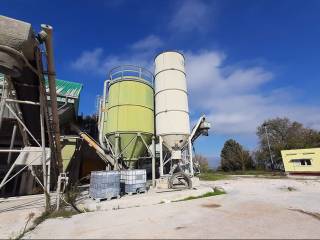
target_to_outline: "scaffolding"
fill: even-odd
[[[1,98],[0,101],[0,131],[3,126],[4,119],[8,117],[16,122],[13,127],[11,140],[8,148],[1,148],[0,153],[8,153],[7,163],[10,167],[1,181],[0,185],[0,189],[26,169],[30,170],[35,179],[42,188],[46,199],[46,207],[50,204],[49,200],[51,172],[53,167],[58,169],[60,174],[62,171],[59,120],[57,108],[57,100],[55,80],[55,70],[53,57],[52,36],[52,27],[47,25],[41,25],[42,31],[35,37],[36,46],[31,45],[29,50],[34,51],[34,59],[30,60],[25,56],[23,50],[18,50],[10,46],[0,44],[0,52],[4,53],[8,55],[22,63],[21,76],[12,76],[7,72],[2,79],[0,89]],[[17,133],[18,128],[23,142],[23,147],[19,148],[15,148],[15,144]],[[34,170],[34,166],[42,166],[42,173],[43,177],[42,182]],[[46,95],[45,80],[44,75],[48,77],[49,89],[48,96],[50,100],[49,102]],[[20,154],[11,165],[11,159],[14,152]],[[16,166],[24,166],[15,173],[13,173]],[[58,180],[58,175],[55,173],[54,180]],[[30,116],[29,109],[34,115]],[[3,61],[6,67],[10,66]],[[30,94],[32,101],[28,100]],[[44,69],[44,61],[47,65]]]

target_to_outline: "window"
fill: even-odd
[[[291,162],[296,166],[308,166],[312,165],[311,163],[311,159],[293,159],[289,162]]]

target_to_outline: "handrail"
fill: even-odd
[[[109,75],[109,77],[110,81],[121,80],[126,80],[134,78],[135,79],[139,79],[143,81],[145,81],[153,86],[154,84],[154,75],[148,70],[142,67],[137,66],[133,65],[123,65],[114,68],[110,70]]]

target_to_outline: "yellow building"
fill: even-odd
[[[290,174],[303,174],[316,175],[320,175],[320,148],[311,148],[307,149],[282,150],[281,153],[284,166],[286,172]]]

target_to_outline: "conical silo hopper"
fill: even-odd
[[[145,156],[148,151],[148,147],[151,143],[154,135],[154,100],[153,77],[152,73],[142,68],[133,66],[121,66],[110,71],[110,79],[107,85],[108,93],[107,101],[104,110],[105,114],[103,128],[103,133],[104,139],[115,157],[123,160],[127,166],[134,168],[136,161]]]

